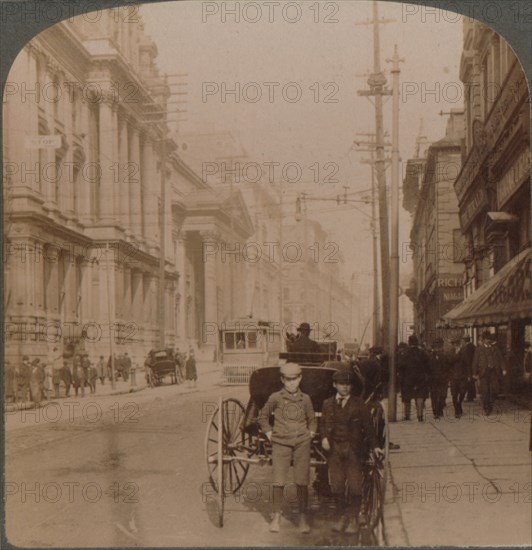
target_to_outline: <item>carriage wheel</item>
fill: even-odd
[[[231,457],[236,457],[240,445],[244,443],[245,436],[242,429],[244,420],[245,412],[243,405],[237,400],[232,398],[225,400],[220,399],[219,404],[212,416],[207,429],[205,444],[205,453],[210,482],[219,497],[220,507],[220,526],[223,526],[223,509],[225,496],[236,492],[244,482],[250,465],[236,460],[231,460]]]
[[[385,412],[381,403],[377,403],[372,408],[371,412],[373,424],[379,446],[383,451],[383,456],[373,461],[367,466],[365,475],[363,491],[363,509],[366,521],[366,525],[364,529],[365,534],[370,539],[362,542],[366,545],[382,545],[384,542],[384,503],[387,479],[387,472],[388,450],[389,446],[388,437],[388,425]]]

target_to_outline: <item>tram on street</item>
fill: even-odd
[[[219,331],[219,354],[222,367],[222,385],[247,385],[253,372],[259,368],[277,364],[281,347],[281,335],[278,323],[248,318],[243,318],[226,323]]]

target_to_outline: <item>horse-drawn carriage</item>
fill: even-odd
[[[179,364],[174,355],[173,351],[170,349],[163,349],[161,350],[151,350],[145,362],[146,375],[146,379],[150,387],[152,388],[161,384],[165,376],[169,376],[172,384],[176,384],[180,383],[182,376],[180,371]]]
[[[251,375],[249,383],[250,399],[246,406],[235,398],[221,399],[208,424],[205,442],[205,451],[209,480],[217,495],[219,524],[223,527],[224,500],[242,487],[252,464],[272,464],[272,450],[270,442],[259,426],[258,414],[272,393],[282,389],[279,366],[258,368]],[[372,456],[365,465],[361,517],[363,528],[361,532],[367,544],[379,544],[384,538],[383,511],[388,453],[388,428],[383,407],[379,399],[379,386],[369,387],[360,376],[360,386],[353,388],[353,393],[363,396],[370,412],[379,448],[383,451],[379,456]],[[315,414],[320,417],[324,400],[335,394],[333,376],[339,363],[335,360],[322,362],[322,357],[315,357],[319,362],[309,363],[309,357],[302,368],[301,390],[310,396]],[[322,437],[318,432],[313,439],[311,445],[311,465],[316,471],[316,478],[327,479],[327,454],[321,446]],[[294,355],[289,352],[280,356],[293,363]],[[375,377],[369,383],[374,385]]]

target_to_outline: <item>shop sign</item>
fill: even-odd
[[[438,281],[438,287],[441,288],[445,288],[462,287],[462,279],[460,278],[454,278],[448,277],[450,278],[439,278]]]
[[[531,297],[530,262],[528,259],[521,263],[516,270],[511,273],[505,280],[500,283],[488,299],[488,303],[490,307],[512,304],[525,303],[530,302]]]
[[[450,291],[445,291],[442,293],[443,299],[443,301],[448,302],[452,301],[455,302],[460,302],[464,299],[462,291],[456,291],[448,290]]]
[[[469,201],[468,201],[460,212],[460,217],[462,229],[467,229],[472,221],[476,216],[487,204],[487,198],[485,190],[482,188],[478,188],[474,193]]]
[[[519,188],[523,182],[525,177],[530,177],[530,164],[531,158],[530,151],[527,147],[520,155],[507,172],[502,177],[498,183],[497,188],[498,207],[501,208],[513,195]]]
[[[26,136],[25,143],[25,147],[28,149],[56,149],[61,147],[61,134],[56,134],[54,135],[46,135]]]

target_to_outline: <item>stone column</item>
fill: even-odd
[[[117,209],[115,200],[119,194],[114,190],[117,186],[115,150],[116,132],[115,121],[116,117],[110,101],[106,100],[99,104],[99,145],[100,157],[99,162],[101,174],[100,191],[99,201],[100,205],[100,213],[101,221],[107,225],[116,224],[116,219]]]
[[[131,175],[129,167],[129,155],[128,128],[127,117],[118,115],[119,135],[119,140],[118,144],[119,156],[118,160],[119,164],[117,172],[119,183],[119,196],[118,207],[120,223],[125,230],[126,237],[131,237],[130,201],[131,185]]]
[[[211,252],[219,249],[220,236],[216,231],[209,230],[200,232],[202,243],[202,252],[200,260],[202,264],[204,273],[204,287],[203,291],[204,299],[204,315],[203,322],[200,326],[200,332],[199,337],[204,346],[213,348],[217,346],[217,334],[219,318],[218,317],[218,306],[217,279],[218,271],[217,267],[219,252],[215,254]]]
[[[92,222],[91,209],[91,187],[97,183],[91,181],[94,171],[87,170],[88,163],[97,162],[92,156],[92,152],[90,149],[91,138],[90,137],[91,130],[90,113],[90,108],[88,102],[80,100],[79,94],[76,94],[76,101],[80,101],[80,108],[79,133],[85,135],[82,139],[83,152],[79,167],[80,173],[78,177],[78,196],[77,215],[80,223],[87,225]]]
[[[133,237],[139,242],[143,242],[142,213],[144,206],[142,194],[142,170],[140,164],[141,153],[140,149],[139,132],[138,127],[130,123],[128,131],[129,143],[129,159],[134,171],[129,186],[130,210],[130,226]]]
[[[42,207],[48,210],[57,210],[59,196],[58,198],[56,191],[56,183],[53,177],[53,170],[46,167],[52,166],[55,161],[55,149],[44,149],[39,151],[39,157],[40,163],[39,172],[39,176],[41,180],[41,187],[45,201]],[[44,101],[44,105],[45,117],[47,124],[49,134],[55,134],[55,129],[54,104],[49,101]],[[44,81],[43,86],[51,86],[53,80],[51,76],[54,67],[47,63],[44,73]],[[41,97],[39,101],[43,101]]]
[[[159,242],[159,214],[158,197],[160,188],[159,175],[157,168],[157,164],[156,153],[154,149],[154,142],[150,137],[146,137],[143,144],[142,158],[141,162],[142,172],[141,176],[143,184],[142,191],[142,202],[144,214],[144,226],[146,242],[149,247],[153,249],[158,248]]]
[[[184,233],[180,233],[176,241],[176,268],[179,275],[177,283],[177,308],[176,331],[179,339],[184,342],[186,335],[186,252],[186,236]]]

